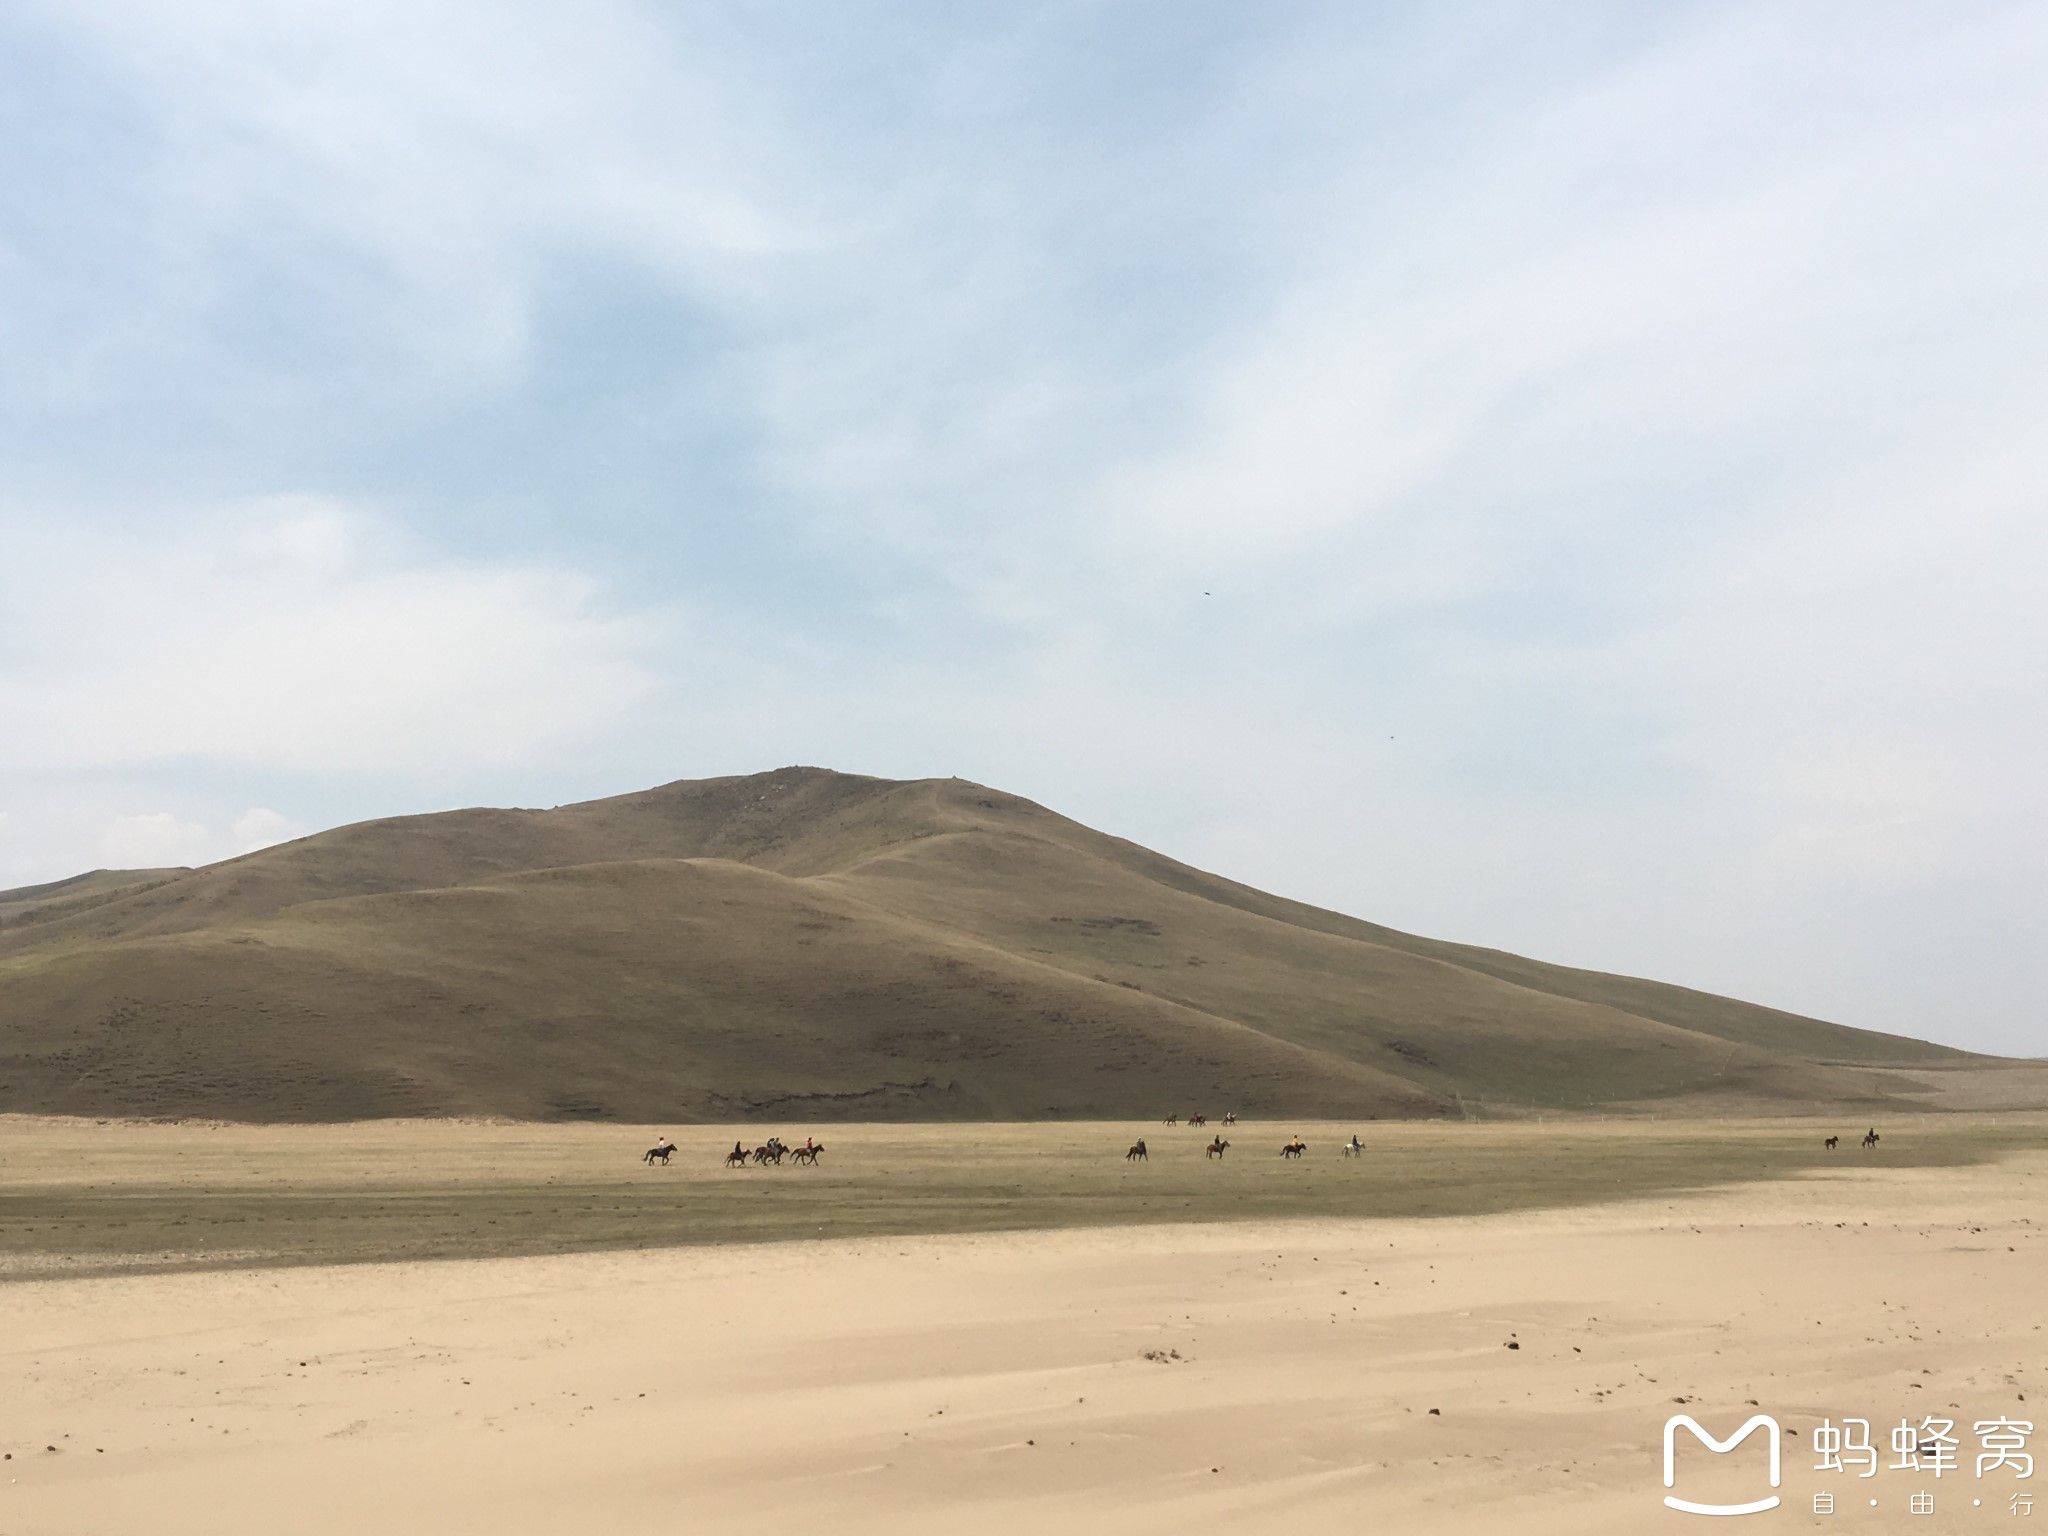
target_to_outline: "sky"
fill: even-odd
[[[1203,867],[1378,922],[1985,1049],[2046,1055],[2048,759],[2048,11],[2033,3],[1419,3],[695,4],[22,0],[0,12],[0,888],[99,867],[203,863],[348,820],[481,803],[543,805],[791,763],[995,784]]]

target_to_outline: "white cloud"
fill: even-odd
[[[770,205],[793,185],[777,177],[776,126],[718,27],[707,19],[682,33],[645,7],[608,0],[567,10],[440,1],[297,5],[288,13],[235,0],[167,6],[139,3],[47,6],[43,24],[85,50],[106,89],[150,127],[150,158],[96,184],[120,200],[120,243],[64,279],[80,288],[63,309],[65,369],[34,376],[35,397],[118,398],[138,370],[154,377],[173,358],[249,410],[271,411],[282,398],[338,393],[358,413],[515,380],[529,362],[536,297],[553,261],[576,256],[616,259],[711,295],[749,284],[757,262],[815,239],[806,208]],[[269,323],[289,341],[282,356],[219,344],[265,302],[286,309]],[[312,269],[299,256],[309,244],[327,259]],[[32,334],[36,318],[23,306],[15,324]]]
[[[229,831],[228,840],[229,856],[235,856],[263,849],[304,835],[309,829],[268,808],[253,807],[237,815]]]
[[[0,789],[13,809],[0,812],[0,891],[67,878],[94,867],[121,868],[196,866],[228,858],[302,834],[308,828],[265,807],[241,807],[160,770],[146,770],[137,776],[65,774],[47,778],[12,773],[0,774]]]
[[[105,812],[107,801],[132,797],[136,790],[116,787],[102,794],[26,793],[36,808],[40,836],[9,837],[12,813],[0,812],[0,890],[78,874],[90,863],[101,868],[159,868],[203,865],[261,849],[303,834],[307,829],[272,810],[256,806],[216,821],[209,812],[194,814],[164,809]]]
[[[0,769],[31,775],[188,762],[319,775],[404,774],[459,775],[476,767],[562,756],[618,726],[657,686],[650,653],[666,629],[654,615],[619,609],[592,579],[563,565],[454,558],[412,541],[400,526],[337,503],[300,499],[221,512],[187,514],[163,530],[124,537],[48,521],[16,520],[10,544],[21,557],[0,569],[0,599],[16,632],[65,638],[0,667],[0,713],[12,726],[0,740]]]
[[[102,831],[97,844],[98,862],[105,868],[155,868],[207,863],[216,841],[204,826],[168,812],[149,812],[119,816]]]
[[[1979,316],[2003,312],[2028,335],[2040,332],[2037,277],[2048,199],[2024,185],[2025,150],[2048,136],[2023,24],[1935,25],[1902,11],[1876,18],[1842,69],[1817,74],[1805,62],[1829,31],[1792,28],[1775,8],[1739,8],[1505,121],[1467,98],[1458,153],[1368,139],[1351,174],[1376,194],[1329,206],[1272,307],[1239,313],[1191,370],[1183,431],[1111,468],[1085,503],[1125,571],[1182,580],[1189,571],[1281,567],[1343,540],[1392,561],[1385,591],[1426,601],[1496,588],[1532,545],[1614,521],[1637,536],[1685,513],[1682,507],[1606,506],[1590,487],[1601,469],[1652,473],[1682,493],[1725,458],[1767,452],[1796,432],[1811,456],[1892,446],[1869,439],[1922,404],[1913,381],[1871,369],[1871,353],[1910,333],[1919,367],[1973,357],[1964,399],[1992,403],[2039,371],[2023,351],[1983,354]]]

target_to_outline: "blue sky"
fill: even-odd
[[[2048,455],[2048,13],[2016,5],[953,5],[67,4],[0,15],[0,887],[106,865],[204,861],[343,820],[471,803],[543,804],[787,762],[985,780],[1234,877],[1411,929],[1727,991],[1852,1022],[2029,1054],[2048,1050],[2040,1020]]]

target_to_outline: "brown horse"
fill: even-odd
[[[736,1148],[733,1152],[726,1154],[724,1161],[725,1167],[744,1167],[748,1161],[750,1154]]]
[[[1222,1117],[1222,1124],[1227,1127],[1234,1126],[1237,1122],[1237,1117],[1234,1111],[1226,1111]]]
[[[823,1149],[823,1143],[793,1149],[790,1154],[795,1162],[800,1165],[815,1166]]]
[[[1306,1145],[1298,1136],[1283,1145],[1280,1155],[1284,1158],[1299,1158],[1305,1153]]]
[[[1142,1138],[1130,1147],[1126,1154],[1127,1161],[1138,1160],[1149,1160],[1146,1144]]]
[[[1179,1117],[1175,1114],[1169,1114],[1165,1119],[1163,1123],[1168,1126],[1177,1126]]]
[[[1206,1155],[1221,1160],[1231,1143],[1219,1136],[1206,1147]]]
[[[1206,1116],[1198,1113],[1188,1115],[1186,1123],[1191,1127],[1198,1127],[1207,1124]]]

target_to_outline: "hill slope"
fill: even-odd
[[[677,1121],[769,1116],[963,1118],[1153,1114],[1195,1108],[1353,1116],[1622,1105],[1692,1096],[1763,1107],[1877,1101],[1914,1085],[1873,1068],[1926,1069],[1969,1059],[1960,1053],[1675,988],[1416,937],[1255,891],[1083,827],[1030,802],[959,780],[890,782],[805,768],[690,783],[550,810],[473,810],[352,825],[203,869],[103,873],[0,896],[0,1110],[310,1119],[445,1112]]]

